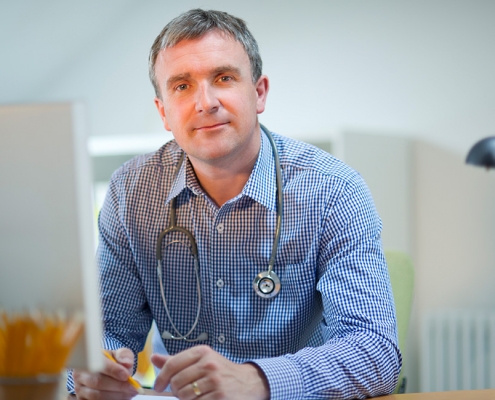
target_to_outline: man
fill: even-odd
[[[261,131],[257,116],[264,111],[269,85],[268,78],[262,74],[258,47],[243,21],[220,11],[189,10],[169,23],[155,40],[150,55],[150,76],[156,92],[155,104],[166,128],[176,138],[154,153],[133,159],[114,173],[99,220],[100,238],[99,257],[104,323],[104,346],[111,350],[120,364],[108,362],[100,375],[74,371],[75,392],[80,399],[128,399],[136,393],[126,381],[154,319],[156,323],[162,354],[153,354],[152,361],[159,370],[154,389],[161,391],[168,386],[179,399],[250,399],[363,398],[392,392],[401,366],[392,294],[380,240],[381,224],[368,191],[360,176],[338,160],[314,147],[274,134],[274,150],[267,134]],[[156,268],[155,248],[159,237],[160,268]],[[275,153],[280,157],[281,177],[277,177]],[[278,242],[277,217],[283,218]],[[275,248],[274,268],[267,266]],[[283,204],[280,208],[278,184],[282,190]],[[256,276],[261,286],[252,285]]]

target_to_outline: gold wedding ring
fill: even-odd
[[[202,394],[200,390],[196,381],[191,384],[192,386],[193,392],[194,392],[196,396],[200,396]]]

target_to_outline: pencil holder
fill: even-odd
[[[51,315],[38,311],[34,311],[27,313],[8,313],[0,311],[0,400],[60,400],[62,395],[60,391],[62,370],[64,371],[67,360],[81,333],[83,325],[81,317],[66,318],[62,313]]]
[[[64,395],[63,379],[61,379],[61,375],[41,375],[34,377],[13,378],[11,377],[0,377],[0,400],[62,400]],[[65,399],[67,398],[67,394],[65,394]]]

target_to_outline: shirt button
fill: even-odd
[[[225,336],[222,334],[218,336],[217,339],[219,343],[223,344],[225,341]]]
[[[223,288],[224,284],[223,278],[222,280],[221,278],[217,280],[216,284],[218,288]]]
[[[219,223],[216,228],[219,234],[220,232],[220,234],[223,233],[224,229],[224,225],[223,223]]]

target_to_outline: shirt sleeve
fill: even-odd
[[[321,328],[324,344],[318,347],[306,347],[295,353],[273,358],[253,360],[264,372],[270,385],[271,399],[343,399],[372,397],[391,393],[396,385],[402,362],[398,344],[394,302],[386,263],[381,246],[381,221],[377,214],[369,191],[361,177],[357,175],[335,202],[329,201],[324,212],[318,260],[318,277],[317,290],[321,294],[323,309]]]
[[[99,243],[97,257],[100,281],[100,294],[102,306],[103,332],[103,346],[108,349],[115,349],[123,347],[131,348],[135,355],[143,349],[153,319],[145,293],[143,282],[136,265],[130,239],[124,227],[123,221],[132,217],[128,210],[132,210],[132,202],[125,198],[124,190],[118,190],[125,185],[119,182],[119,174],[110,184],[108,192],[98,220],[99,234]]]
[[[152,317],[141,280],[140,276],[136,267],[130,242],[122,223],[122,219],[126,217],[126,203],[119,189],[121,185],[119,175],[115,174],[111,182],[102,208],[98,219],[99,239],[97,254],[97,263],[99,270],[100,293],[103,328],[102,347],[109,350],[113,350],[125,347],[132,350],[137,361],[137,355],[144,347],[147,335],[151,327]],[[67,388],[69,392],[74,393],[74,384],[71,371],[68,371]]]

